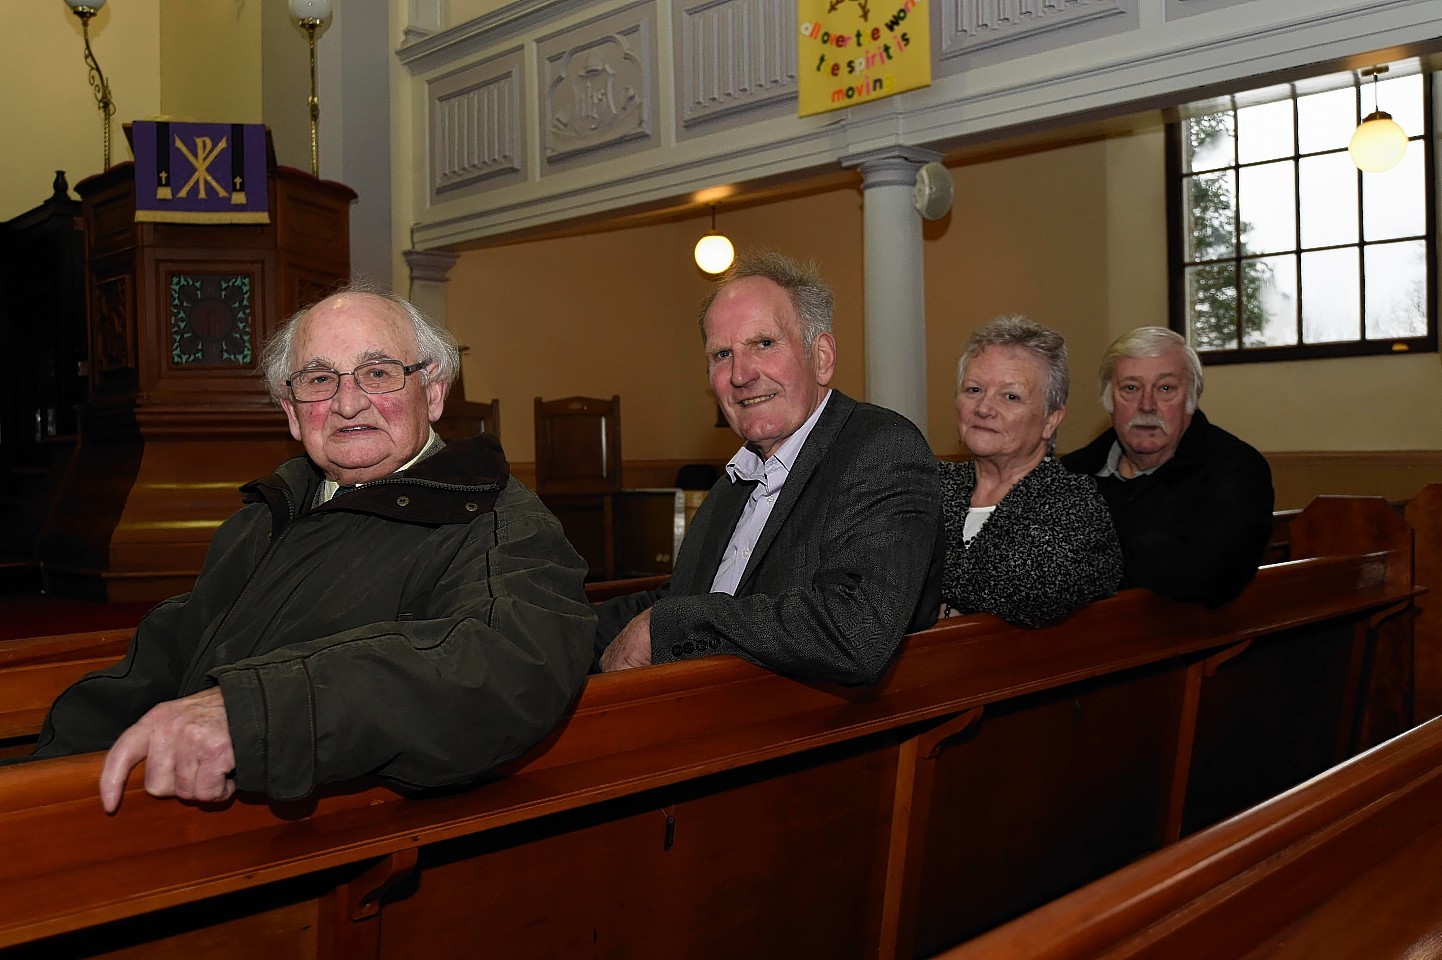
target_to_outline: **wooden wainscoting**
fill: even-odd
[[[1269,452],[1265,455],[1272,468],[1276,510],[1300,509],[1317,496],[1336,495],[1380,496],[1392,500],[1404,500],[1429,483],[1442,481],[1442,451],[1412,450],[1408,451],[1321,451]]]

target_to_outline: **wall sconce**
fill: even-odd
[[[81,21],[84,40],[84,60],[88,68],[88,78],[101,113],[103,126],[103,152],[104,170],[111,167],[111,118],[115,112],[115,107],[108,84],[92,52],[88,34],[88,23],[105,4],[107,0],[65,0],[68,7]]]
[[[292,16],[307,33],[309,49],[310,95],[308,99],[310,127],[311,169],[313,176],[319,176],[318,155],[318,129],[319,109],[317,91],[315,42],[315,33],[331,16],[331,0],[290,0],[289,6]]]
[[[1384,172],[1393,168],[1402,160],[1408,145],[1407,134],[1392,118],[1389,114],[1380,110],[1377,104],[1377,76],[1388,71],[1387,65],[1368,67],[1357,72],[1361,78],[1371,76],[1373,80],[1374,112],[1366,116],[1356,129],[1349,143],[1348,151],[1355,165],[1361,170],[1367,172]]]
[[[698,267],[708,274],[716,275],[726,270],[734,260],[735,253],[733,245],[729,239],[718,231],[716,225],[716,207],[711,205],[711,228],[697,243],[694,250],[694,258]]]

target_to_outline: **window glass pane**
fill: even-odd
[[[1212,169],[1231,165],[1234,160],[1234,123],[1231,111],[1194,117],[1184,122],[1183,170],[1188,172]]]
[[[1233,172],[1229,170],[1210,174],[1199,174],[1184,180],[1184,201],[1188,219],[1189,233],[1186,259],[1193,261],[1233,256],[1235,252],[1235,189]]]
[[[1292,100],[1283,100],[1276,102],[1242,108],[1237,111],[1238,162],[1245,163],[1269,160],[1292,156],[1294,151]]]
[[[1302,291],[1303,335],[1305,343],[1315,343],[1356,339],[1360,336],[1360,285],[1358,252],[1355,247],[1302,253]]]
[[[1291,160],[1240,169],[1239,175],[1239,197],[1243,253],[1265,253],[1296,249],[1296,218],[1294,166]]]
[[[1362,189],[1364,204],[1364,238],[1371,241],[1424,235],[1426,207],[1424,175],[1424,150],[1421,142],[1415,141],[1409,144],[1407,152],[1398,166],[1384,173],[1367,173],[1362,176]]]
[[[1241,264],[1243,295],[1243,325],[1245,346],[1287,346],[1297,344],[1296,303],[1296,256],[1289,255],[1243,260]]]
[[[1368,339],[1389,339],[1425,336],[1427,331],[1426,272],[1426,243],[1419,240],[1366,247],[1365,252],[1366,302],[1366,335]]]
[[[1230,263],[1209,265],[1186,268],[1188,315],[1188,325],[1195,348],[1200,351],[1236,347],[1236,290],[1234,265]]]
[[[1357,124],[1357,93],[1355,87],[1349,87],[1299,98],[1297,102],[1298,110],[1298,135],[1300,152],[1307,153],[1346,148]]]
[[[1435,283],[1438,255],[1429,227],[1427,150],[1435,120],[1422,109],[1434,75],[1384,75],[1376,85],[1345,71],[1250,91],[1237,91],[1183,108],[1180,149],[1183,173],[1171,188],[1180,191],[1184,256],[1173,282],[1184,284],[1177,297],[1189,337],[1199,350],[1240,355],[1271,347],[1287,358],[1320,355],[1310,345],[1341,345],[1343,351],[1384,348],[1393,340],[1433,337],[1438,306],[1426,295]],[[1385,174],[1360,174],[1345,151],[1360,118],[1377,107],[1391,114],[1413,140],[1400,165]],[[1414,61],[1394,65],[1394,70],[1416,69]]]
[[[1422,102],[1422,86],[1423,78],[1419,75],[1389,78],[1385,74],[1377,83],[1376,100],[1377,108],[1390,114],[1411,138],[1423,132]],[[1364,114],[1372,112],[1373,94],[1371,89],[1363,90],[1362,107]]]
[[[1304,158],[1299,163],[1302,247],[1306,248],[1358,242],[1357,205],[1357,170],[1345,152]]]

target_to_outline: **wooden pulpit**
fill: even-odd
[[[269,165],[269,223],[217,224],[135,222],[136,188],[132,164],[124,163],[78,184],[85,228],[90,391],[80,412],[77,450],[41,533],[38,551],[49,593],[95,599],[157,600],[190,589],[215,528],[239,507],[238,487],[300,452],[265,385],[258,362],[262,345],[287,317],[349,278],[348,208],[356,195],[349,187],[288,168]]]

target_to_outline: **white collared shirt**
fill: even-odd
[[[755,480],[756,484],[737,522],[711,585],[711,592],[734,594],[782,488],[805,442],[829,400],[830,389],[811,416],[763,462],[760,456],[748,446],[743,446],[727,464],[726,469],[732,482]]]
[[[408,469],[416,464],[439,438],[432,427],[428,434],[427,442],[422,446],[421,450],[396,472]],[[316,505],[318,506],[330,500],[339,488],[338,484],[328,478],[323,478]]]
[[[1105,462],[1094,476],[1101,478],[1114,476],[1123,481],[1152,474],[1161,465],[1145,470],[1138,470],[1130,477],[1123,474],[1120,469],[1123,451],[1119,441],[1114,441]]]

